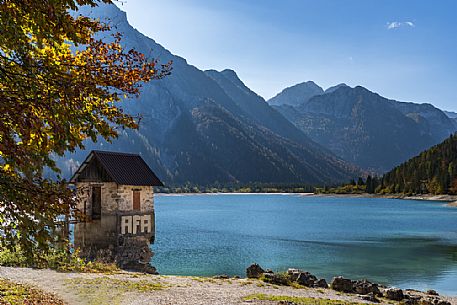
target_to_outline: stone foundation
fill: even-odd
[[[150,262],[155,253],[149,247],[149,241],[144,236],[130,236],[128,237],[120,237],[121,240],[119,245],[112,245],[106,248],[101,248],[94,246],[80,247],[80,255],[81,257],[90,261],[96,261],[104,263],[114,263],[122,269],[155,274],[157,273],[155,267],[151,266]]]

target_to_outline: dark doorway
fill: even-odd
[[[92,189],[92,219],[100,219],[101,217],[101,187],[99,186],[93,186]]]

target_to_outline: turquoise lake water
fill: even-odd
[[[314,197],[297,195],[229,194],[212,195],[156,196],[156,241],[153,247],[155,254],[152,262],[162,274],[207,276],[221,274],[245,276],[245,268],[254,262],[276,271],[284,271],[291,267],[303,269],[328,280],[338,274],[352,279],[367,278],[374,281],[403,288],[432,289],[451,295],[457,295],[457,208],[451,208],[440,202],[434,202],[371,198],[348,198]]]

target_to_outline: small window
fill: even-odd
[[[101,187],[99,186],[95,186],[93,187],[92,188],[92,219],[100,219],[101,217]]]
[[[139,210],[137,211],[141,210],[140,203],[140,191],[138,191],[134,190],[133,193],[133,210]]]

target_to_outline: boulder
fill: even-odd
[[[315,282],[317,280],[316,276],[315,276],[308,272],[302,272],[300,273],[299,273],[297,278],[296,281],[299,284],[303,286],[309,287],[313,287]]]
[[[419,304],[422,305],[434,305],[433,300],[428,298],[426,299],[424,299],[420,300]]]
[[[362,294],[361,299],[367,301],[374,303],[380,303],[379,299],[377,299],[375,294],[373,293],[369,293],[365,295],[363,295]]]
[[[320,279],[314,282],[314,287],[317,288],[328,288],[328,284],[325,279]]]
[[[225,274],[220,274],[222,275],[216,275],[212,277],[215,279],[229,279],[229,276]]]
[[[261,268],[258,264],[254,263],[246,269],[246,274],[248,278],[260,278],[265,272],[265,270]]]
[[[287,272],[289,275],[294,273],[298,273],[303,272],[302,270],[294,268],[289,268]]]
[[[288,275],[284,274],[265,273],[263,273],[263,280],[268,283],[272,284],[281,285],[289,285],[290,283]]]
[[[438,296],[439,294],[434,290],[427,290],[426,294],[427,293],[429,295]]]
[[[417,295],[413,295],[405,294],[405,298],[404,303],[406,305],[419,305],[422,298],[421,296]]]
[[[330,285],[330,288],[337,291],[351,293],[349,292],[353,292],[353,285],[351,280],[349,279],[344,278],[341,276],[337,277],[334,277]]]
[[[388,299],[392,300],[399,301],[403,300],[405,297],[402,290],[398,288],[389,288],[384,291],[384,296]]]
[[[353,287],[353,289],[357,294],[366,295],[370,293],[372,293],[376,295],[381,295],[381,293],[379,289],[377,284],[372,283],[367,280],[358,280],[360,281],[355,281],[352,283]]]
[[[287,272],[287,273],[289,276],[290,280],[294,282],[297,281],[298,278],[300,274],[300,273],[304,272],[302,270],[298,269],[289,268]]]
[[[433,296],[430,297],[430,296],[421,300],[419,304],[422,305],[447,305],[451,304],[447,301],[443,300],[442,301],[439,297]]]

